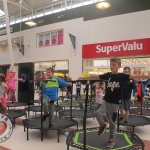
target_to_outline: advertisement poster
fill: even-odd
[[[45,47],[50,46],[50,33],[46,33],[48,34],[45,34],[45,44],[44,45]]]
[[[58,43],[57,38],[58,40],[57,36],[57,32],[51,32],[51,44],[52,46],[57,45],[58,45]]]
[[[39,47],[43,47],[44,43],[44,34],[40,34],[42,35],[39,35],[39,42],[38,43]]]
[[[58,45],[64,44],[63,43],[63,30],[59,30],[61,31],[58,31]]]

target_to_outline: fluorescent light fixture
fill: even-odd
[[[103,10],[109,8],[111,6],[110,3],[109,3],[104,0],[100,0],[100,2],[96,4],[96,6],[98,9],[102,9]]]
[[[31,26],[35,26],[37,24],[31,20],[26,22],[25,23],[25,24]]]
[[[5,15],[4,10],[3,12],[0,8],[0,16],[4,16]]]

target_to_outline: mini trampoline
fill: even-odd
[[[150,116],[150,109],[142,109],[142,114],[139,115]],[[136,108],[132,108],[134,109],[130,109],[129,112],[131,114],[137,114],[138,113],[138,109]]]
[[[30,111],[33,111],[33,112],[41,112],[41,106],[31,106],[31,107],[28,107],[28,112]],[[54,111],[56,111],[56,114],[58,111],[62,110],[62,107],[58,106],[56,104],[54,108]],[[28,113],[28,117],[30,117],[30,114]],[[56,115],[57,115],[57,114]]]
[[[12,110],[8,110],[8,114],[9,118],[13,120],[14,121],[13,124],[15,128],[15,122],[16,118],[23,117],[21,116],[26,116],[27,115],[26,112],[21,111],[23,110],[16,110],[10,109]]]
[[[134,128],[140,126],[149,125],[150,123],[150,119],[146,117],[138,115],[137,116],[133,115],[129,115],[128,122],[129,123],[119,122],[119,125],[125,126],[129,126],[133,128],[133,134],[134,132]]]
[[[91,128],[86,130],[86,149],[84,146],[83,141],[84,137],[83,130],[79,130],[71,131],[68,136],[66,142],[67,146],[67,150],[69,150],[69,146],[75,147],[75,148],[87,150],[106,150],[107,148],[105,147],[109,138],[109,132],[107,129],[102,136],[101,136],[97,134],[98,130],[98,128]],[[114,150],[137,150],[141,149],[144,150],[144,144],[140,138],[136,135],[133,133],[125,131],[117,130],[116,133],[115,141],[115,145],[113,149]]]
[[[18,102],[14,102],[14,106],[9,106],[13,103],[11,102],[7,102],[6,105],[8,107],[17,107],[28,106],[28,103]]]
[[[53,127],[51,128],[49,128],[49,123],[48,119],[44,122],[42,124],[41,119],[42,118],[35,118],[27,119],[23,120],[24,128],[24,132],[26,127],[27,131],[27,140],[29,140],[29,136],[28,132],[30,132],[27,130],[32,129],[39,129],[41,132],[41,141],[43,141],[43,130],[57,130],[58,141],[59,143],[59,132],[60,130],[69,128],[69,127],[77,125],[77,130],[78,128],[78,122],[72,119],[63,118],[55,117],[53,121]]]
[[[72,116],[71,114],[71,110],[67,110],[63,111],[59,111],[59,116],[66,117],[74,118],[83,119],[84,117],[84,110],[72,110]],[[86,118],[91,118],[95,117],[95,116],[93,111],[87,111],[87,115]]]

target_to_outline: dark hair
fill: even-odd
[[[1,82],[5,82],[5,75],[4,74],[0,74],[0,76]]]
[[[131,68],[126,66],[126,67],[123,68],[123,70],[129,70],[130,73],[131,69]]]
[[[53,73],[54,73],[54,69],[51,67],[50,67],[45,70],[49,70]]]
[[[110,62],[114,62],[119,64],[117,65],[121,65],[121,59],[116,57],[113,58],[112,59],[111,57]]]

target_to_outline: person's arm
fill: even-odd
[[[84,80],[85,78],[85,80],[88,79],[100,79],[100,76],[98,75],[92,75],[94,76],[86,77],[80,77],[79,79],[83,80],[82,79]]]
[[[13,80],[18,81],[22,81],[24,79],[20,78],[13,78]]]
[[[135,89],[136,87],[135,81],[133,79],[132,82],[130,80],[130,85],[132,89]]]
[[[62,80],[59,78],[57,78],[57,80],[60,86],[72,86],[72,83],[70,82],[66,82]]]
[[[134,75],[130,75],[129,78],[132,79],[139,79],[143,78],[147,79],[150,78],[150,76],[149,75],[145,75],[135,74]]]

